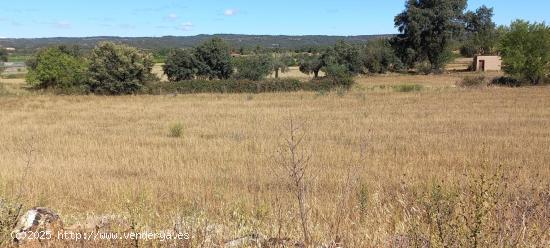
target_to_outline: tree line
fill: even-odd
[[[498,54],[502,55],[505,72],[518,79],[538,84],[548,77],[550,68],[550,27],[542,23],[531,23],[521,20],[515,21],[508,27],[497,27],[493,20],[493,9],[483,6],[474,11],[466,11],[467,0],[407,0],[404,11],[395,16],[395,25],[400,32],[397,36],[369,41],[364,45],[339,40],[335,45],[294,53],[257,48],[253,51],[236,53],[226,40],[218,38],[210,39],[193,48],[173,49],[167,52],[163,71],[171,82],[194,80],[262,80],[273,74],[276,79],[291,66],[298,66],[300,71],[316,78],[322,76],[331,79],[348,79],[358,74],[410,71],[433,73],[441,72],[446,64],[453,58],[453,51],[460,50],[464,56]],[[43,49],[27,62],[29,69],[27,81],[36,88],[61,88],[82,87],[91,92],[106,94],[127,94],[136,92],[148,82],[158,81],[152,70],[155,61],[151,53],[126,45],[110,42],[101,42],[88,52],[84,52],[77,46],[58,45]]]

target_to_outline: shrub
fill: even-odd
[[[351,75],[348,69],[345,65],[337,64],[330,64],[325,67],[324,67],[323,71],[324,71],[327,77],[334,78],[351,78]]]
[[[57,47],[51,47],[40,51],[36,55],[29,64],[29,71],[27,75],[27,82],[33,87],[42,89],[49,88],[69,88],[84,83],[86,80],[86,64],[84,59],[73,54],[68,53]]]
[[[405,92],[403,93],[410,92],[417,92],[422,90],[423,88],[423,86],[418,84],[401,84],[403,85],[398,85],[392,86],[393,90],[396,92]]]
[[[90,79],[88,84],[91,91],[95,93],[116,95],[119,94],[128,94],[133,93],[141,89],[144,83],[151,81],[156,77],[151,73],[154,63],[153,58],[150,54],[141,52],[136,48],[110,42],[102,42],[95,47],[91,52],[89,69]]]
[[[182,136],[183,134],[183,125],[180,123],[176,123],[171,126],[170,125],[169,132],[169,137],[177,138]]]
[[[163,67],[163,71],[167,76],[169,81],[177,81],[188,80],[193,79],[198,72],[201,65],[195,56],[192,51],[188,50],[179,49],[171,51],[168,56]]]
[[[304,90],[319,91],[329,91],[336,88],[342,88],[348,90],[353,86],[354,82],[352,78],[350,77],[334,77],[326,76],[328,77],[319,78],[315,78],[305,83],[304,84]]]
[[[7,62],[8,60],[8,55],[9,55],[6,49],[0,48],[0,62]]]
[[[550,73],[550,27],[542,23],[531,23],[519,20],[512,23],[509,31],[504,36],[501,41],[501,53],[503,61],[503,70],[507,73],[517,78],[527,80],[533,84],[538,84],[542,82],[544,77]]]
[[[395,53],[388,40],[384,39],[380,39],[378,40],[372,41],[367,44],[364,50],[363,59],[363,63],[366,70],[371,73],[385,73],[389,71],[393,71],[402,69],[402,63]]]
[[[18,220],[20,209],[20,205],[12,203],[0,198],[0,246],[5,247],[9,246],[9,243],[14,239],[11,237],[11,233]]]
[[[236,74],[233,76],[237,79],[241,79],[257,81],[263,79],[271,73],[272,67],[272,62],[273,62],[271,57],[266,55],[255,55],[248,57],[242,57],[234,59],[234,64],[236,68]]]
[[[477,76],[467,76],[458,82],[457,81],[457,86],[462,87],[471,87],[486,86],[487,84],[487,82],[485,76],[481,75]]]
[[[344,89],[350,89],[354,82],[351,78],[337,78],[326,77],[310,80],[312,81],[302,82],[296,79],[268,79],[260,81],[242,80],[231,79],[227,80],[192,80],[177,82],[171,82],[151,83],[142,92],[147,94],[174,93],[182,94],[199,93],[256,93],[279,92],[291,92],[303,90],[306,91],[328,91],[340,87]]]
[[[356,46],[343,41],[338,41],[335,46],[327,49],[321,56],[321,61],[325,71],[330,71],[329,67],[336,65],[341,68],[338,70],[345,71],[350,75],[355,75],[363,72],[363,63],[361,59],[360,52],[359,48]]]
[[[196,93],[258,93],[267,92],[290,91],[296,91],[301,89],[301,81],[292,79],[278,80],[267,80],[259,81],[243,80],[229,79],[227,80],[192,80],[176,82],[150,84],[148,93],[157,93],[161,92],[166,93],[179,93],[183,94]]]
[[[491,82],[491,84],[496,85],[512,87],[518,87],[522,85],[521,81],[515,78],[511,77],[501,76],[503,77],[498,77],[494,78]]]

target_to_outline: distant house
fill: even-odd
[[[473,66],[473,70],[476,71],[483,71],[481,72],[490,71],[501,71],[502,65],[502,60],[500,56],[483,56],[479,55],[474,57]]]

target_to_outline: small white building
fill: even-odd
[[[501,71],[502,67],[502,60],[500,56],[483,56],[479,55],[474,57],[473,66],[473,70],[475,71],[479,71],[483,72],[488,71]]]

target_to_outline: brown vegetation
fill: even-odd
[[[391,244],[423,245],[428,242],[435,247],[468,247],[521,246],[544,247],[549,245],[550,189],[550,87],[461,89],[454,86],[465,74],[445,74],[436,76],[391,75],[359,78],[358,85],[348,92],[308,92],[261,94],[206,94],[175,96],[126,96],[118,97],[33,95],[0,97],[0,182],[3,196],[13,200],[17,195],[21,178],[25,174],[21,201],[27,207],[44,206],[57,210],[67,225],[78,223],[92,216],[119,214],[130,220],[135,230],[161,230],[173,228],[175,218],[194,220],[193,239],[187,244],[197,246],[202,242],[200,232],[213,223],[225,226],[224,238],[229,239],[260,233],[277,240],[303,240],[304,223],[310,244],[340,244],[346,247],[379,247]],[[288,137],[288,128],[283,128],[290,116],[303,125],[306,154],[310,154],[307,197],[300,198],[307,210],[306,217],[301,219],[297,198],[287,180],[272,173],[281,166],[274,159],[284,137]],[[25,160],[25,143],[34,136],[34,159],[27,174]],[[388,86],[400,84],[419,84],[424,88],[409,92],[397,92]],[[183,123],[185,131],[178,135],[168,135],[174,123]]]

